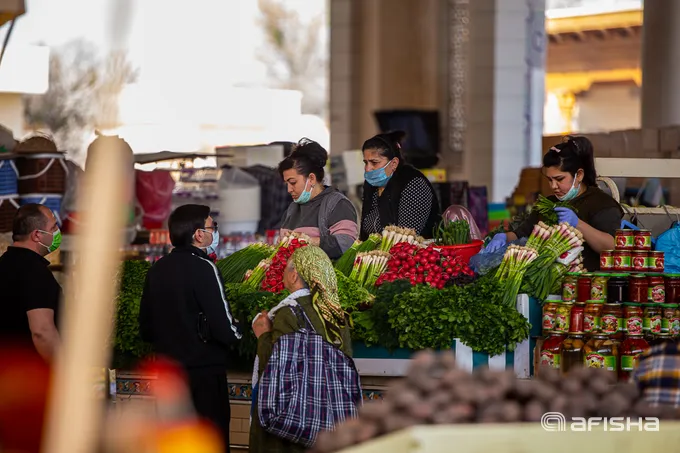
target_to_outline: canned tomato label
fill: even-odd
[[[663,272],[665,267],[665,261],[664,252],[660,251],[653,251],[649,253],[647,263],[647,267],[650,272]]]
[[[640,250],[651,250],[652,245],[651,236],[651,231],[647,230],[639,230],[634,233],[634,243],[635,249]]]
[[[600,253],[600,269],[604,271],[610,271],[614,269],[614,264],[612,251],[604,251]]]
[[[625,251],[613,251],[613,256],[614,270],[621,271],[627,271],[631,270],[632,264],[631,252]]]
[[[645,272],[648,268],[647,269],[648,261],[648,253],[644,251],[633,251],[631,260],[632,264],[632,269],[637,272]]]
[[[635,247],[635,243],[634,234],[633,230],[620,229],[616,231],[616,248],[619,250],[633,250]]]

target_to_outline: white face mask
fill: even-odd
[[[209,254],[216,253],[219,245],[219,235],[216,231],[212,231],[204,230],[203,231],[211,234],[212,235],[212,239],[211,243],[207,248],[207,253]]]
[[[574,199],[578,195],[580,188],[581,183],[579,181],[578,186],[575,186],[576,182],[576,177],[574,177],[572,184],[572,186],[568,192],[563,196],[561,197],[556,197],[561,201],[570,201]]]

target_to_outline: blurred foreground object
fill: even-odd
[[[153,389],[156,404],[142,403],[138,404],[126,403],[120,411],[111,410],[106,427],[105,453],[222,453],[225,449],[218,430],[212,424],[198,419],[192,405],[186,377],[181,368],[173,363],[165,360],[158,360],[142,365],[141,374],[158,376]]]
[[[26,12],[24,0],[0,0],[0,27],[8,22],[17,18],[24,14]]]

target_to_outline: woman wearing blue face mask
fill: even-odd
[[[312,245],[318,246],[326,252],[331,259],[338,259],[354,242],[358,236],[357,213],[350,200],[336,189],[323,184],[325,166],[328,159],[328,153],[320,144],[307,139],[303,139],[295,145],[291,154],[279,163],[278,170],[287,186],[288,193],[292,196],[293,201],[284,215],[281,226],[281,234],[291,230],[306,234],[312,238]]]
[[[583,234],[585,241],[583,256],[585,267],[590,271],[600,270],[599,252],[615,249],[615,230],[620,227],[623,211],[620,205],[610,196],[598,188],[596,179],[597,175],[594,164],[593,149],[591,142],[585,137],[570,137],[563,142],[549,149],[543,159],[543,172],[554,194],[548,198],[553,201],[567,201],[575,210],[559,207],[555,209],[560,223],[565,222],[576,228]],[[535,224],[540,220],[540,216],[534,210],[529,218],[513,231],[506,234],[497,234],[486,248],[492,251],[503,246],[506,242],[529,236]]]
[[[440,208],[436,194],[430,182],[419,170],[405,163],[401,153],[401,142],[405,136],[404,132],[396,131],[377,135],[366,141],[362,148],[365,167],[365,182],[363,188],[362,220],[360,238],[364,241],[371,233],[381,233],[386,226],[392,225],[412,229],[425,238],[431,238],[434,227],[440,219]]]

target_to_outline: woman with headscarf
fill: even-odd
[[[291,307],[297,304],[303,310],[317,333],[351,357],[351,343],[348,318],[339,301],[336,275],[330,259],[321,248],[309,245],[296,250],[289,260],[283,275],[285,287],[291,294],[268,312],[264,312],[255,317],[252,324],[253,330],[257,338],[257,353],[253,374],[253,388],[255,389],[272,353],[273,346],[281,336],[300,330],[298,319]],[[257,395],[254,391],[249,448],[250,453],[304,452],[306,449],[301,445],[295,444],[266,432],[261,426],[257,412]]]

